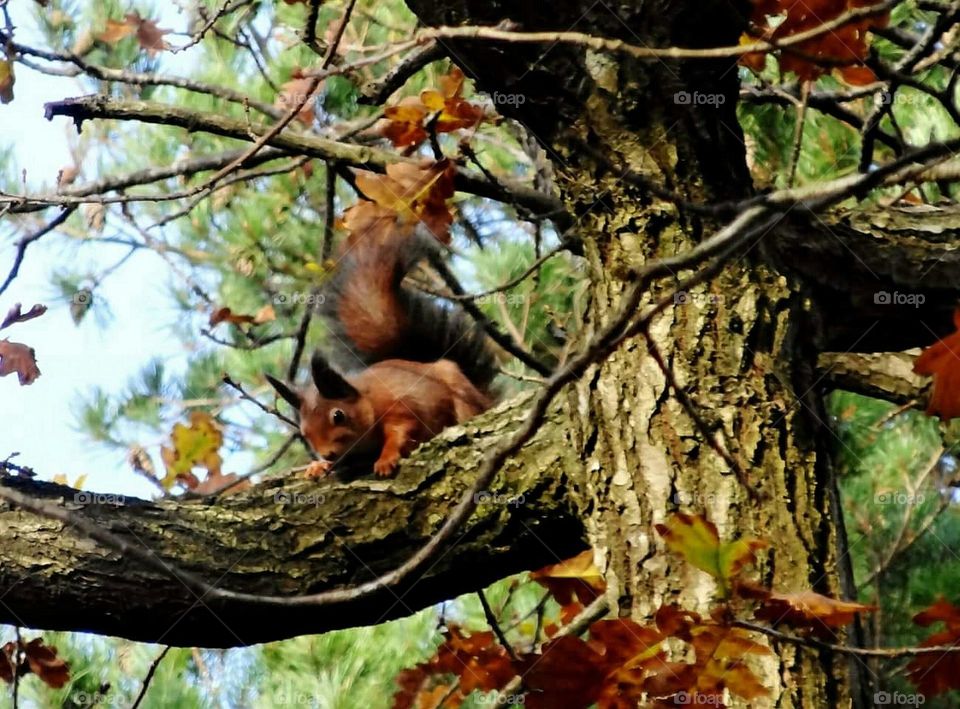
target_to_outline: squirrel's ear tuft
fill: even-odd
[[[265,376],[268,381],[282,398],[286,401],[293,407],[298,410],[300,409],[302,398],[292,387],[270,375],[266,374]]]
[[[321,396],[326,399],[347,400],[358,398],[360,393],[336,371],[329,364],[317,350],[311,358],[311,370],[314,382]]]

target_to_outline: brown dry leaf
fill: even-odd
[[[170,45],[164,40],[164,35],[169,34],[172,30],[160,29],[153,20],[142,18],[138,12],[127,13],[123,21],[108,19],[105,30],[94,37],[100,41],[113,44],[131,36],[136,36],[140,47],[148,52],[152,57],[161,51],[170,49]]]
[[[0,62],[0,103],[7,104],[11,102],[14,97],[13,88],[15,81],[13,62],[9,60],[4,60]]]
[[[226,307],[219,308],[212,313],[208,324],[212,327],[222,322],[228,322],[235,325],[248,324],[261,324],[272,321],[276,319],[275,311],[272,305],[268,304],[259,309],[254,315],[234,313],[230,308]]]
[[[362,201],[344,213],[342,223],[351,234],[351,241],[361,238],[379,239],[397,232],[408,233],[421,221],[440,242],[449,244],[449,227],[454,217],[448,203],[454,192],[455,166],[448,160],[442,160],[424,167],[407,162],[388,165],[385,175],[359,171],[356,178],[358,186],[371,201]]]
[[[41,304],[35,304],[27,313],[22,313],[21,308],[21,303],[15,303],[8,312],[0,324],[0,329],[3,329],[15,323],[21,323],[43,315],[47,311],[47,307]]]
[[[297,115],[297,120],[308,126],[312,124],[315,118],[314,105],[314,100],[322,88],[324,82],[320,82],[308,97],[307,93],[313,80],[309,77],[304,77],[298,68],[291,73],[291,80],[282,84],[274,102],[275,107],[284,111],[288,111],[303,101],[303,104]]]
[[[65,661],[57,656],[57,648],[53,646],[45,646],[42,638],[35,638],[22,647],[29,670],[50,687],[59,688],[63,687],[69,679],[69,667]]]
[[[30,347],[21,343],[12,342],[8,340],[0,340],[0,377],[16,372],[21,386],[32,384],[41,374],[36,362],[35,351]]]
[[[819,634],[829,634],[830,629],[842,628],[852,622],[858,613],[864,613],[876,610],[874,606],[836,599],[808,590],[792,593],[778,593],[750,584],[740,584],[737,589],[738,593],[745,598],[759,598],[762,602],[755,614],[758,619],[765,620],[775,625],[785,625],[800,629],[807,629]]]
[[[122,21],[107,18],[106,27],[104,31],[95,35],[95,38],[103,42],[112,44],[120,41],[134,34],[136,30],[137,22],[130,23],[131,15],[127,15],[126,19]],[[138,20],[140,16],[136,16]]]
[[[593,551],[587,550],[580,554],[557,564],[547,566],[531,573],[530,578],[544,586],[561,606],[561,619],[564,624],[568,624],[583,608],[584,604],[588,604],[605,591],[606,585],[602,573],[593,565]],[[548,632],[548,637],[554,634]]]
[[[158,52],[171,49],[170,45],[164,40],[164,35],[168,34],[172,31],[168,29],[160,29],[153,20],[145,19],[140,19],[136,31],[136,35],[141,48],[147,51],[151,56],[155,56]]]
[[[88,203],[81,206],[81,212],[88,228],[98,233],[102,231],[105,223],[106,211],[106,205],[102,203]]]

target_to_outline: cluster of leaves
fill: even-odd
[[[495,122],[497,118],[482,107],[465,100],[462,96],[464,85],[464,75],[459,68],[454,67],[450,73],[439,78],[439,89],[424,89],[418,97],[405,97],[398,104],[385,108],[384,119],[378,128],[379,133],[390,140],[396,148],[415,148],[425,141],[431,134],[450,133],[458,130],[477,127],[482,121]]]
[[[844,23],[839,27],[793,45],[779,54],[779,62],[782,72],[792,72],[801,80],[815,80],[835,66],[838,74],[845,82],[854,85],[864,85],[877,81],[874,72],[864,65],[869,49],[867,32],[872,28],[886,26],[889,20],[889,10]],[[855,9],[875,6],[881,4],[875,0],[753,0],[752,26],[744,38],[745,42],[764,40],[776,44],[795,35],[813,30]],[[741,63],[757,71],[763,70],[766,57],[764,53],[745,54]]]
[[[772,653],[757,632],[738,621],[738,613],[752,609],[753,617],[806,634],[832,637],[857,614],[871,610],[871,606],[838,600],[808,590],[783,594],[742,579],[743,570],[757,562],[756,552],[767,545],[757,538],[722,542],[715,526],[700,516],[677,513],[657,528],[668,548],[715,579],[720,598],[707,617],[671,603],[661,606],[648,626],[625,618],[598,620],[589,626],[587,639],[563,632],[584,606],[604,592],[603,575],[592,564],[590,551],[530,575],[546,587],[561,606],[564,625],[546,625],[547,642],[529,650],[502,647],[493,632],[466,633],[458,626],[449,626],[445,639],[432,658],[400,674],[394,708],[460,706],[470,692],[502,692],[517,675],[523,679],[515,691],[527,707],[577,709],[595,704],[602,709],[624,709],[644,700],[663,707],[694,703],[723,707],[728,693],[752,701],[769,694],[749,661]]]
[[[50,687],[57,688],[64,686],[69,679],[69,668],[66,662],[58,655],[56,646],[45,646],[43,638],[36,638],[30,641],[18,640],[5,643],[0,649],[0,679],[9,684],[14,682],[15,678],[30,674],[35,675]]]

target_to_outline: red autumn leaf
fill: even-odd
[[[8,683],[13,683],[14,675],[21,676],[30,673],[37,675],[44,683],[53,688],[62,688],[69,679],[69,665],[57,655],[57,648],[53,646],[45,646],[42,638],[36,638],[28,642],[19,641],[19,663],[16,657],[17,642],[8,642],[0,648],[0,678]]]
[[[505,648],[500,645],[492,632],[476,632],[468,635],[454,624],[447,627],[447,638],[438,648],[436,654],[428,661],[401,672],[397,679],[400,688],[394,696],[394,709],[427,706],[434,695],[434,689],[438,676],[447,677],[454,675],[458,680],[460,698],[476,690],[485,692],[500,689],[516,676],[517,670]]]
[[[45,646],[42,638],[37,638],[27,643],[23,648],[25,659],[31,672],[36,675],[49,686],[55,688],[62,688],[69,679],[69,668],[66,662],[57,656],[57,648],[53,646]]]
[[[920,692],[927,697],[938,695],[952,689],[960,689],[960,653],[953,652],[922,654],[915,656],[907,666],[908,676]],[[960,641],[960,608],[940,597],[934,604],[915,615],[913,621],[924,628],[939,622],[945,623],[945,629],[932,634],[920,643],[920,647],[935,647],[939,646],[956,647]]]
[[[644,689],[657,700],[659,706],[673,706],[681,704],[706,704],[723,707],[722,700],[725,689],[750,701],[770,693],[744,662],[746,655],[771,655],[771,650],[753,639],[752,634],[745,630],[731,626],[717,613],[713,621],[705,621],[697,614],[672,605],[660,607],[656,615],[657,628],[664,636],[680,639],[692,645],[695,659],[694,663],[676,662],[664,663],[644,681]]]
[[[933,384],[926,410],[927,415],[938,415],[943,421],[960,416],[960,307],[954,312],[954,324],[957,330],[924,350],[914,362],[913,371],[918,374],[932,376]]]
[[[33,349],[26,345],[6,340],[0,340],[0,377],[16,372],[21,386],[32,384],[42,374],[36,365],[35,353]]]
[[[595,703],[603,709],[625,709],[635,707],[644,694],[643,681],[652,672],[659,672],[664,665],[664,654],[661,646],[664,636],[655,629],[640,625],[628,619],[598,620],[589,629],[589,642],[571,635],[549,641],[539,654],[527,654],[522,658],[524,686],[529,690],[524,706],[559,708],[585,707]]]
[[[856,85],[866,84],[876,80],[871,70],[863,65],[868,53],[867,33],[872,28],[885,26],[889,19],[889,11],[848,22],[805,41],[793,45],[779,54],[780,67],[783,72],[793,72],[800,80],[813,80],[839,65],[838,73],[843,80]],[[743,42],[766,40],[775,44],[794,35],[813,30],[855,9],[879,4],[879,0],[753,0],[752,29],[743,37]],[[762,69],[764,61],[762,52],[742,56],[741,63],[756,70]]]

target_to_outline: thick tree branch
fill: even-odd
[[[67,524],[36,515],[9,503],[0,503],[0,520],[8,540],[0,549],[0,622],[50,629],[82,630],[180,646],[235,646],[385,621],[486,585],[508,574],[550,563],[585,548],[580,523],[564,504],[565,472],[577,466],[564,444],[563,417],[554,411],[534,439],[517,456],[506,463],[467,526],[462,529],[453,552],[441,556],[428,572],[395,589],[350,603],[308,607],[253,608],[247,604],[204,598],[173,576],[145,566],[112,549],[103,547]],[[294,478],[262,484],[217,502],[164,500],[153,502],[81,493],[66,487],[17,477],[0,478],[0,495],[22,493],[66,510],[183,569],[202,576],[218,588],[292,596],[358,584],[400,564],[432,536],[473,478],[485,449],[524,419],[526,397],[470,422],[467,427],[447,430],[405,461],[397,479],[312,482]]]
[[[882,353],[837,353],[829,352],[820,354],[817,360],[817,368],[821,376],[821,383],[829,388],[841,389],[902,404],[921,398],[930,382],[929,378],[914,374],[912,367],[917,353],[898,352]]]

